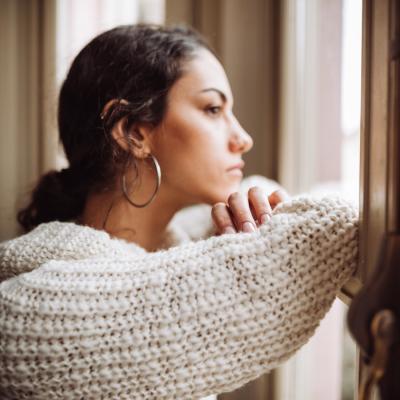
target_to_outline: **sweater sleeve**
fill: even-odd
[[[277,206],[271,220],[252,233],[235,233],[187,243],[167,250],[135,256],[94,257],[85,260],[49,262],[29,273],[7,280],[0,285],[0,391],[4,398],[33,399],[97,399],[101,398],[138,399],[195,399],[210,394],[234,390],[282,363],[310,338],[332,303],[338,290],[353,273],[357,263],[357,212],[343,201],[330,199],[312,200],[303,197]]]

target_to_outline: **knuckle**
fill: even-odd
[[[249,196],[251,199],[252,204],[258,208],[256,209],[262,212],[265,208],[265,210],[269,211],[270,204],[269,203],[269,198],[266,193],[262,188],[258,186],[249,189]]]
[[[268,196],[267,195],[264,190],[260,187],[251,187],[248,192],[248,196],[252,198],[252,200],[259,202],[262,202],[260,203],[267,201]]]
[[[211,212],[212,217],[215,221],[220,222],[227,218],[226,217],[228,213],[227,206],[226,204],[221,202],[216,204],[212,207]]]
[[[228,198],[228,202],[231,203],[232,201],[236,201],[236,200],[240,199],[241,195],[239,192],[234,192],[230,194]]]
[[[221,202],[218,202],[212,206],[211,212],[214,216],[219,214],[220,213],[223,208],[224,210],[226,206],[225,203]]]
[[[212,208],[213,210],[218,209],[222,207],[225,208],[226,205],[224,204],[226,203],[220,202],[216,203],[212,206]]]
[[[248,191],[249,195],[251,193],[258,193],[262,191],[262,189],[258,186],[252,186]]]

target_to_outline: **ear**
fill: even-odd
[[[117,122],[112,129],[111,134],[113,138],[124,151],[132,153],[137,159],[143,159],[147,157],[152,151],[151,144],[151,138],[150,134],[152,130],[150,124],[135,124],[129,128],[129,131],[126,131],[126,118],[123,118]]]

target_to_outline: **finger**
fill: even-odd
[[[229,210],[227,205],[223,202],[219,202],[214,205],[211,210],[212,218],[217,228],[218,233],[222,234],[227,233],[235,233],[236,229],[234,224]]]
[[[269,202],[273,210],[279,203],[280,203],[289,199],[290,197],[287,192],[281,189],[276,191],[275,191],[271,194],[268,196]]]
[[[250,209],[249,203],[247,198],[239,192],[235,192],[230,195],[228,199],[228,205],[233,216],[233,221],[235,224],[238,231],[248,232],[252,232],[256,230],[256,224]]]
[[[249,201],[255,214],[255,217],[259,224],[263,223],[270,219],[272,214],[272,209],[265,191],[261,187],[255,186],[249,189],[248,193]]]

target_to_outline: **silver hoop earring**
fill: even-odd
[[[126,184],[125,173],[122,177],[122,190],[125,197],[129,203],[135,207],[140,208],[146,207],[149,203],[150,204],[155,197],[159,189],[161,182],[161,169],[159,164],[156,158],[151,154],[149,154],[149,158],[151,158],[154,164],[157,176],[157,182],[156,187],[154,192],[148,201],[142,204],[138,204],[133,202],[129,197],[129,195],[127,191]]]

